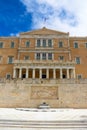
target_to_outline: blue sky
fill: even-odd
[[[14,35],[22,31],[26,31],[31,29],[32,21],[32,14],[30,13],[26,13],[26,9],[24,5],[18,0],[0,0],[0,33],[1,37],[2,35],[4,36],[11,35],[15,34]]]
[[[55,29],[59,31],[70,32],[71,35],[76,35],[87,36],[87,17],[86,19],[87,13],[87,9],[86,4],[87,6],[87,0],[83,0],[85,1],[83,2],[80,0],[63,0],[61,3],[61,0],[22,0],[0,0],[0,36],[8,36],[17,35],[21,32],[29,31],[33,29],[36,29],[41,28],[44,26],[46,26],[48,28]],[[45,18],[46,20],[46,21],[44,20]]]

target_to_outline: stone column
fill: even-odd
[[[13,78],[16,78],[16,68],[14,68],[13,73]]]
[[[20,68],[19,73],[19,78],[22,78],[22,68]]]
[[[26,68],[26,78],[28,78],[28,68]]]
[[[70,69],[70,74],[71,80],[74,76],[73,69]]]
[[[56,71],[57,70],[53,69],[53,79],[56,79]]]
[[[76,78],[75,71],[75,67],[73,70],[73,78],[75,79]]]
[[[35,79],[35,69],[33,69],[33,79]]]
[[[63,78],[62,73],[62,68],[60,68],[60,79],[62,79]]]
[[[71,78],[69,76],[69,69],[67,69],[67,79]]]
[[[39,69],[39,78],[42,79],[42,69]]]
[[[46,69],[46,78],[49,79],[49,69]]]

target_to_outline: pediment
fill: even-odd
[[[34,30],[27,32],[20,33],[20,35],[23,35],[21,36],[26,35],[68,35],[69,33],[62,32],[50,29],[49,29],[45,27],[41,28],[43,29]]]

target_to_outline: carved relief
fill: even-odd
[[[43,86],[37,86],[39,87],[35,86],[32,86],[31,89],[31,99],[57,99],[58,97],[58,87],[51,87],[47,86],[49,87]]]

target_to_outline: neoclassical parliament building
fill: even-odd
[[[20,33],[18,37],[0,37],[0,90],[2,94],[0,96],[0,101],[1,107],[5,106],[12,107],[16,106],[19,107],[36,107],[40,104],[44,102],[48,103],[51,107],[72,107],[79,108],[77,107],[86,108],[87,106],[87,72],[87,37],[74,37],[70,36],[68,31],[67,33],[49,29],[45,27],[44,27],[40,29],[27,32]],[[6,93],[7,95],[7,100],[5,97]],[[4,86],[4,90],[3,88],[2,86]]]

